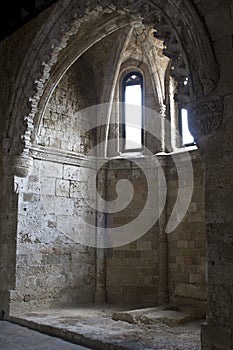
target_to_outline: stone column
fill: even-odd
[[[233,95],[229,95],[223,99],[217,96],[200,101],[191,106],[191,113],[190,126],[192,130],[196,135],[202,158],[205,164],[205,215],[207,247],[207,305],[208,303],[206,322],[202,326],[201,332],[202,346],[202,350],[231,350],[233,345],[232,339],[233,325],[233,304],[232,300],[233,296],[232,288],[233,282],[233,261],[232,257],[233,243],[233,214],[232,210],[233,194],[232,190],[233,186],[233,161],[232,156],[233,152],[232,123]]]
[[[164,305],[168,304],[169,299],[168,278],[168,244],[167,233],[165,232],[166,222],[166,207],[165,209],[160,216],[159,221],[159,277],[158,300],[158,305]],[[166,159],[162,160],[161,158],[165,175],[166,177]],[[160,182],[158,178],[158,195],[161,191],[165,190],[161,187]]]
[[[168,304],[169,299],[168,286],[168,247],[167,236],[166,232],[162,231],[164,230],[164,226],[160,227],[159,246],[159,280],[158,301],[158,305],[164,305]]]
[[[96,276],[95,295],[95,303],[102,303],[106,302],[106,264],[105,249],[97,248],[96,251]]]
[[[102,303],[106,302],[106,260],[105,249],[97,247],[96,250],[96,275],[95,292],[94,299],[96,303]],[[107,172],[104,168],[104,170],[99,170],[97,180],[98,191],[99,195],[106,199],[106,180]],[[97,211],[96,223],[96,234],[98,238],[101,233],[99,228],[105,227],[105,223],[106,217],[104,212]],[[97,209],[98,211],[98,202],[97,204]]]
[[[16,253],[17,231],[18,207],[18,197],[17,188],[15,188],[15,176],[22,177],[27,177],[31,170],[33,165],[33,160],[30,156],[25,154],[17,155],[13,155],[6,153],[0,161],[1,166],[0,173],[1,178],[0,189],[0,245],[4,248],[0,257],[0,319],[9,319],[12,309],[12,297],[14,293],[16,277]]]
[[[167,130],[167,123],[165,123],[166,119],[166,107],[164,104],[160,104],[159,108],[160,112],[159,113],[161,117],[161,151],[165,151],[167,146],[168,141],[169,139],[169,147],[170,145],[170,136],[171,130]],[[166,139],[166,143],[165,141]],[[170,123],[169,124],[170,126]]]

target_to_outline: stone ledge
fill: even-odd
[[[115,312],[112,317],[112,319],[118,321],[118,320],[123,321],[134,324],[138,323],[149,324],[147,325],[161,322],[169,326],[175,326],[185,324],[190,321],[203,319],[205,316],[205,312],[200,308],[196,308],[192,306],[163,305],[165,306],[159,306],[150,308],[119,312]]]

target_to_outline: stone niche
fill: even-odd
[[[80,244],[86,232],[85,221],[95,226],[96,214],[85,202],[85,189],[87,185],[79,176],[85,165],[81,164],[69,164],[72,160],[67,156],[55,161],[55,156],[47,153],[47,159],[34,159],[34,167],[28,178],[15,178],[18,195],[17,247],[16,260],[16,288],[11,297],[11,312],[15,313],[40,307],[50,307],[60,305],[71,305],[94,302],[96,274],[96,249]],[[191,153],[195,176],[194,189],[191,204],[185,217],[177,228],[167,235],[168,250],[167,257],[168,294],[170,303],[199,305],[205,307],[206,293],[205,269],[206,265],[205,248],[203,181],[203,167],[197,150]],[[105,250],[106,258],[106,269],[103,277],[106,288],[106,302],[131,307],[146,307],[158,305],[161,274],[165,272],[160,261],[160,238],[166,223],[160,218],[145,235],[136,240],[132,240],[129,244]],[[123,178],[128,180],[134,185],[134,195],[129,205],[119,212],[107,215],[105,221],[108,227],[120,227],[134,220],[143,209],[147,198],[147,182],[142,170],[135,165],[133,160],[115,159],[108,164],[108,170],[102,172],[101,183],[107,186],[101,190],[105,194],[104,198],[110,201],[116,198],[116,183]],[[162,217],[169,217],[177,196],[178,181],[175,166],[169,156],[161,156],[167,176],[167,201]]]
[[[153,306],[158,304],[161,274],[166,273],[168,281],[167,289],[169,303],[178,304],[188,304],[200,306],[205,308],[206,298],[206,246],[204,216],[204,202],[203,181],[204,171],[198,150],[190,152],[194,173],[194,189],[189,209],[179,226],[172,232],[167,235],[167,242],[168,246],[166,259],[167,263],[167,272],[161,264],[160,237],[164,233],[166,225],[166,218],[169,218],[177,197],[178,181],[175,164],[170,156],[157,156],[163,164],[167,185],[167,199],[165,207],[160,218],[145,235],[129,244],[108,250],[106,268],[106,285],[108,301],[112,303],[128,305],[135,307]],[[147,197],[147,182],[142,170],[137,167],[133,160],[119,160],[112,160],[108,168],[107,179],[107,196],[109,200],[115,199],[116,193],[116,183],[121,179],[128,179],[134,186],[134,196],[130,205],[119,213],[108,215],[108,225],[115,227],[125,225],[134,219],[143,210]],[[183,157],[181,152],[177,157]]]
[[[141,237],[117,248],[109,248],[104,251],[103,259],[97,259],[98,251],[94,248],[81,244],[86,232],[85,221],[93,226],[100,221],[109,227],[117,228],[130,222],[143,210],[147,197],[147,183],[143,172],[132,159],[123,159],[115,156],[98,175],[98,186],[101,194],[106,200],[111,201],[116,198],[116,185],[119,180],[126,179],[130,181],[134,188],[133,202],[123,210],[103,217],[87,205],[88,183],[86,178],[79,175],[91,167],[86,160],[86,154],[96,145],[101,133],[95,126],[95,120],[86,118],[79,111],[109,99],[109,90],[116,101],[119,97],[119,76],[113,88],[109,72],[115,72],[111,65],[116,61],[114,46],[119,33],[115,33],[102,43],[97,43],[78,59],[67,71],[54,90],[36,126],[34,142],[30,150],[33,161],[33,168],[28,177],[14,177],[17,218],[17,237],[15,271],[15,285],[11,284],[10,313],[18,313],[35,309],[94,302],[97,280],[101,277],[100,285],[104,288],[105,301],[132,307],[143,307],[156,306],[159,302],[159,295],[161,291],[161,279],[167,280],[166,290],[168,302],[183,304],[200,304],[204,306],[206,301],[205,262],[204,198],[204,169],[197,149],[190,153],[194,171],[194,190],[190,206],[186,215],[178,227],[166,236],[167,254],[161,259],[161,237],[164,233],[166,221],[170,216],[176,200],[178,188],[178,181],[176,167],[169,154],[158,155],[158,159],[162,162],[167,186],[167,200],[161,218]],[[142,39],[149,37],[148,41],[134,54],[137,35],[129,41],[124,54],[120,56],[119,73],[138,64],[141,68],[145,67],[146,88],[149,92],[145,97],[147,106],[159,113],[161,109],[161,97],[164,92],[164,86],[156,96],[154,89],[155,81],[148,81],[151,76],[156,77],[156,71],[150,71],[153,57],[146,59],[144,53],[155,43],[144,28]],[[154,143],[148,132],[145,138],[153,153],[161,152],[161,142]],[[159,68],[162,82],[165,78],[165,59],[160,57]],[[119,130],[114,134],[110,127],[109,135],[119,136]],[[182,151],[175,155],[182,159]],[[161,47],[156,47],[157,52],[161,52]],[[166,268],[161,264],[162,260],[166,264]],[[98,274],[101,269],[104,273]]]
[[[66,74],[51,97],[43,116],[38,133],[37,144],[32,147],[33,168],[27,178],[15,177],[15,187],[18,198],[17,240],[16,255],[16,286],[15,291],[11,293],[11,312],[15,312],[59,305],[73,305],[79,303],[92,302],[94,298],[95,280],[95,249],[81,244],[78,238],[82,233],[82,219],[87,220],[93,224],[95,219],[95,212],[86,207],[84,198],[86,182],[79,180],[80,168],[84,154],[96,143],[95,131],[80,136],[87,123],[77,111],[93,104],[93,93],[90,86],[82,81],[82,73],[86,68],[80,59]],[[87,129],[92,129],[90,124]]]

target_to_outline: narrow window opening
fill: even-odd
[[[138,72],[131,72],[124,77],[123,84],[123,100],[124,104],[123,121],[123,141],[124,139],[123,150],[126,151],[133,151],[142,149],[143,141],[143,111],[142,107],[143,103],[143,80],[142,75]]]
[[[195,145],[195,141],[189,130],[188,123],[188,113],[187,109],[181,108],[179,112],[179,119],[180,133],[182,140],[182,145],[184,146],[188,146]]]

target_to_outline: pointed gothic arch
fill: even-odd
[[[218,79],[219,72],[208,36],[203,24],[190,1],[175,1],[166,2],[162,0],[148,1],[117,1],[113,0],[93,1],[82,1],[78,3],[73,0],[66,0],[62,6],[59,2],[53,8],[50,19],[46,22],[38,33],[24,61],[16,83],[15,91],[9,111],[10,118],[6,135],[5,149],[17,159],[17,164],[16,168],[21,166],[29,156],[34,127],[41,118],[39,112],[44,110],[47,100],[62,77],[73,62],[86,50],[99,40],[113,32],[134,22],[140,20],[154,28],[156,37],[164,41],[163,53],[171,59],[171,74],[177,82],[177,90],[176,97],[178,101],[188,107],[192,116],[191,126],[196,139],[203,133],[214,131],[221,125],[221,117],[222,105],[221,98],[215,96],[214,92]],[[205,115],[201,112],[203,102],[205,106]],[[189,84],[184,85],[184,80],[189,77]],[[213,106],[217,106],[216,112],[212,114]]]

